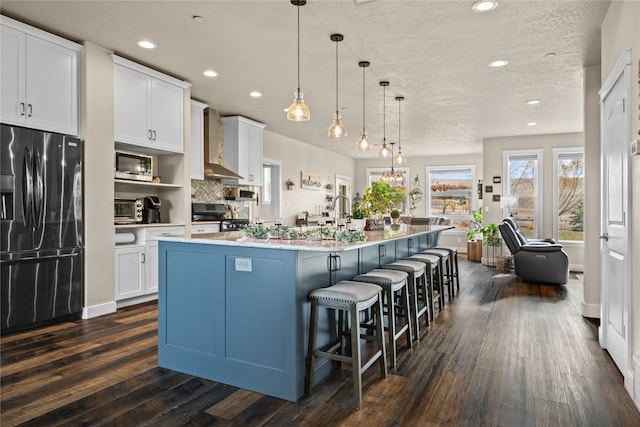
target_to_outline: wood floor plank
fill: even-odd
[[[383,380],[375,366],[363,374],[363,406],[355,412],[350,369],[335,369],[306,396],[294,403],[157,367],[157,304],[153,302],[121,309],[115,313],[92,319],[61,323],[0,338],[0,425],[53,426],[108,425],[119,426],[368,426],[633,426],[640,425],[640,415],[624,387],[622,376],[605,350],[599,347],[597,323],[580,317],[583,286],[579,276],[573,276],[566,286],[551,286],[523,282],[512,275],[460,258],[460,293],[439,312],[431,325],[421,324],[421,340],[409,349],[402,342],[398,355],[398,366]]]

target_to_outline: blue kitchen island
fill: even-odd
[[[306,296],[315,288],[325,287],[436,245],[441,231],[453,227],[447,226],[415,226],[400,224],[377,231],[366,232],[367,241],[358,243],[341,243],[330,240],[315,241],[259,240],[244,238],[241,232],[200,234],[196,237],[182,236],[159,236],[158,364],[162,367],[291,401],[297,401],[303,394],[310,304]],[[319,318],[318,345],[322,345],[330,340],[328,313],[321,313]],[[315,367],[314,381],[319,382],[334,366],[325,360]]]

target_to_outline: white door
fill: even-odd
[[[601,149],[602,171],[601,196],[602,222],[601,249],[602,275],[601,279],[602,299],[601,346],[607,350],[625,378],[629,379],[630,343],[630,276],[629,239],[630,234],[628,201],[629,195],[629,175],[630,111],[632,106],[630,102],[630,52],[626,51],[600,91],[601,99]]]

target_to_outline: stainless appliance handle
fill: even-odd
[[[34,192],[33,199],[35,217],[34,226],[39,229],[43,224],[44,208],[44,188],[43,167],[42,158],[38,149],[36,147],[33,160],[34,164],[33,168],[34,170]]]
[[[29,257],[14,259],[8,259],[0,260],[0,264],[11,264],[21,262],[40,261],[44,260],[55,259],[75,257],[81,255],[78,253],[69,253],[71,254],[55,255]]]
[[[31,228],[33,223],[32,216],[33,218],[33,185],[32,156],[30,148],[26,146],[23,164],[23,175],[24,173],[22,199],[23,197],[23,215],[26,228]]]

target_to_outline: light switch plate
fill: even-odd
[[[235,258],[235,270],[238,271],[248,272],[252,272],[252,259],[250,258]]]

